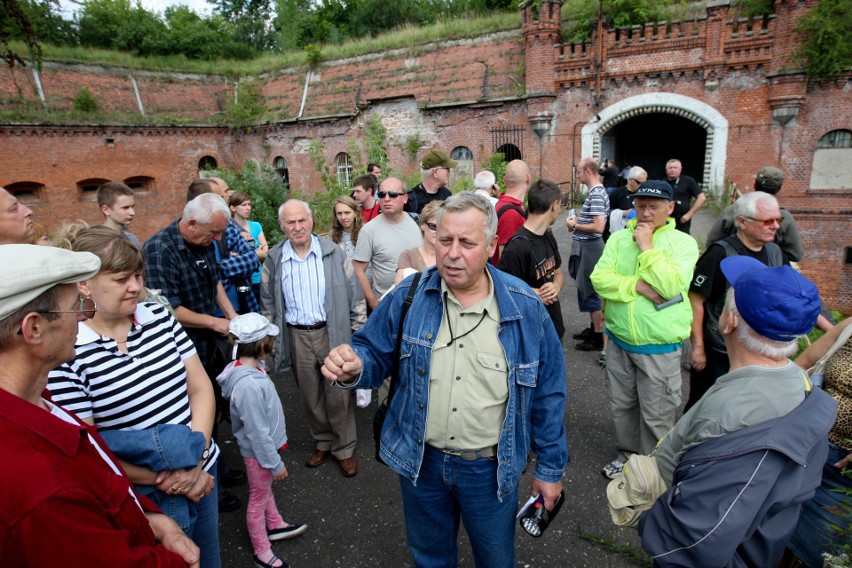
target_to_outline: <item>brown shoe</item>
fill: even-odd
[[[314,468],[319,466],[323,464],[328,458],[331,452],[317,449],[306,459],[305,465],[310,468]]]
[[[339,459],[338,461],[341,472],[344,477],[350,478],[354,476],[358,473],[358,465],[356,460],[353,456],[349,458]]]

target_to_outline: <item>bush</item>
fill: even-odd
[[[284,235],[279,226],[278,219],[278,207],[290,197],[290,191],[276,170],[269,164],[252,159],[247,159],[240,170],[231,168],[213,171],[214,175],[226,181],[231,189],[243,191],[249,194],[252,199],[252,208],[251,219],[261,223],[265,235],[270,247],[283,240]]]
[[[96,112],[98,109],[98,103],[94,96],[86,86],[82,86],[73,100],[73,106],[75,110],[87,113]]]

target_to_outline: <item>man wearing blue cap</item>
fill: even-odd
[[[613,233],[606,245],[602,256],[591,275],[591,281],[596,291],[605,301],[606,332],[610,341],[606,366],[608,391],[616,434],[617,458],[603,467],[603,474],[610,479],[620,476],[624,463],[631,454],[648,454],[674,425],[681,402],[681,354],[684,340],[691,333],[692,311],[686,298],[698,252],[697,244],[689,234],[677,230],[672,214],[675,206],[671,186],[665,181],[648,180],[640,184],[634,194],[635,219],[629,221],[625,230]]]
[[[653,556],[656,566],[776,566],[796,525],[801,504],[811,498],[821,479],[820,469],[828,453],[827,434],[835,419],[837,402],[820,389],[812,389],[806,375],[788,358],[797,351],[797,337],[812,330],[820,310],[818,289],[790,266],[768,267],[751,257],[735,256],[721,260],[721,268],[730,285],[719,324],[730,356],[730,372],[720,377],[662,441],[654,453],[662,478],[671,488],[639,522],[644,549]]]

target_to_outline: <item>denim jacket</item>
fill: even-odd
[[[522,281],[488,265],[500,313],[498,338],[505,352],[509,371],[507,408],[498,443],[498,495],[500,500],[516,487],[525,466],[530,449],[537,453],[535,479],[552,484],[561,480],[568,460],[568,451],[564,420],[566,393],[565,367],[562,347],[548,313],[534,292]],[[433,267],[424,271],[418,291],[405,319],[400,357],[398,383],[382,429],[380,454],[391,469],[408,478],[416,485],[423,458],[428,404],[431,351],[444,315],[440,276]],[[383,299],[364,327],[353,336],[353,347],[363,363],[362,375],[345,388],[377,388],[390,373],[402,305],[408,293],[412,277],[408,277]]]
[[[149,429],[139,430],[99,430],[100,435],[114,454],[119,458],[156,472],[196,467],[206,446],[206,439],[202,433],[193,431],[185,425],[177,424],[161,424]],[[137,492],[151,499],[165,514],[171,518],[187,533],[191,533],[196,517],[195,504],[184,495],[170,495],[159,490],[155,486],[135,485]]]

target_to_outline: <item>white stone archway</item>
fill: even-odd
[[[722,114],[712,107],[696,99],[678,94],[657,92],[638,95],[621,100],[603,109],[593,122],[587,123],[582,130],[582,156],[593,156],[600,159],[601,135],[609,131],[617,124],[635,116],[648,113],[661,113],[674,114],[688,119],[702,126],[707,132],[704,169],[702,182],[705,190],[716,190],[724,186],[728,132],[728,122]]]

